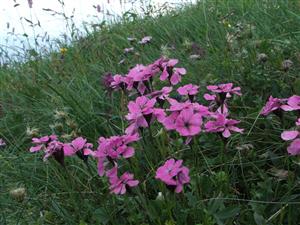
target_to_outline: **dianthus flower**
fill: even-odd
[[[290,141],[292,140],[291,144],[288,146],[287,150],[289,154],[294,155],[299,155],[300,153],[300,132],[298,130],[294,130],[292,131],[286,131],[282,132],[281,137],[282,139],[286,141]],[[298,118],[298,120],[296,122],[296,126],[300,127],[300,118]]]
[[[233,87],[233,83],[225,83],[227,84],[212,85],[208,85],[207,88],[210,91],[214,93],[212,94],[207,94],[209,93],[204,94],[204,99],[208,101],[211,101],[210,108],[218,107],[216,111],[219,113],[226,114],[228,113],[227,99],[230,98],[231,98],[232,94],[241,95],[241,88],[239,87]]]
[[[85,155],[91,155],[96,158],[98,159],[98,172],[100,176],[103,176],[105,172],[107,166],[110,162],[113,165],[115,165],[117,159],[121,157],[125,158],[129,158],[133,156],[135,152],[134,148],[130,146],[129,145],[129,144],[138,140],[139,140],[139,137],[137,133],[133,135],[113,136],[109,138],[100,137],[98,141],[98,146],[97,151],[94,152],[88,149],[85,149],[84,152]]]
[[[171,59],[167,61],[162,61],[160,66],[162,69],[162,73],[160,77],[160,80],[164,81],[164,80],[168,79],[172,85],[175,85],[181,81],[181,77],[186,74],[186,69],[184,68],[176,68],[175,66],[178,62],[178,60],[176,59]]]
[[[80,158],[86,161],[88,156],[84,155],[84,150],[87,149],[91,150],[93,146],[91,143],[87,143],[87,140],[81,137],[76,137],[71,143],[67,143],[63,145],[64,155],[67,156],[72,156],[75,154]]]
[[[59,141],[58,140],[56,135],[52,135],[48,136],[44,136],[40,138],[32,138],[32,143],[36,145],[30,148],[30,152],[37,152],[43,150],[45,154],[44,156],[44,160],[46,160],[51,156],[53,156],[63,167],[64,165],[64,158],[63,143]]]
[[[189,97],[190,101],[193,101],[194,100],[194,96],[197,95],[199,87],[199,86],[191,84],[188,84],[178,88],[177,91],[180,95],[187,95]]]
[[[152,69],[151,67],[138,64],[130,70],[126,77],[127,84],[127,88],[128,90],[132,90],[132,88],[134,88],[139,91],[139,92],[142,96],[148,88],[148,91],[150,91],[151,87],[151,79],[155,74]]]
[[[153,121],[156,117],[160,123],[164,118],[165,113],[163,109],[159,109],[154,107],[155,103],[156,103],[156,99],[149,99],[144,96],[140,96],[142,97],[137,97],[135,101],[130,101],[128,105],[129,112],[126,116],[126,118],[129,122],[130,124],[126,131],[127,134],[132,134],[138,131],[138,128],[145,128],[149,126]]]
[[[270,96],[266,104],[263,108],[261,113],[264,117],[265,116],[271,113],[272,112],[276,112],[274,113],[278,112],[278,110],[282,109],[283,104],[286,102],[286,99],[274,98],[271,96]]]
[[[138,43],[143,45],[146,44],[150,43],[152,39],[152,36],[146,36],[142,38],[141,41],[138,42]]]
[[[241,129],[235,126],[236,125],[239,123],[240,123],[240,121],[231,119],[226,119],[227,115],[219,113],[217,113],[211,117],[215,118],[215,120],[213,121],[209,121],[205,124],[205,128],[207,132],[220,133],[221,133],[223,137],[227,138],[231,136],[231,132],[233,131],[234,132],[243,133],[243,129]]]
[[[164,182],[167,186],[175,187],[175,191],[176,193],[180,193],[183,189],[183,185],[189,183],[190,181],[189,173],[189,169],[187,167],[183,166],[182,167],[183,160],[176,160],[172,158],[168,160],[162,166],[157,169],[155,178],[160,180]]]
[[[300,110],[300,96],[296,95],[292,95],[294,96],[289,97],[287,101],[287,104],[286,105],[282,105],[281,108],[285,111],[291,111]]]
[[[110,188],[111,193],[118,194],[116,195],[121,195],[125,194],[128,188],[137,186],[139,183],[139,181],[138,180],[134,180],[134,175],[128,172],[126,172],[122,175],[119,177],[118,178],[117,171],[117,166],[116,166],[111,169],[112,170],[107,171],[106,176],[108,177],[110,185],[109,190]]]

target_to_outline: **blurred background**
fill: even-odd
[[[184,4],[196,2],[196,0],[88,0],[30,0],[0,0],[0,52],[1,62],[4,62],[7,58],[19,60],[23,59],[24,50],[33,49],[41,54],[45,54],[58,48],[58,44],[62,42],[66,44],[73,40],[83,36],[88,32],[107,24],[117,22],[124,18],[129,19],[131,17],[148,15],[155,16],[160,15],[169,10],[180,7]]]

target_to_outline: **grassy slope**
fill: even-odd
[[[10,224],[78,224],[83,221],[89,224],[97,224],[109,221],[115,224],[139,224],[143,223],[158,224],[173,220],[180,224],[194,223],[213,224],[221,221],[231,224],[234,219],[243,224],[253,224],[257,221],[267,219],[279,210],[280,214],[270,221],[274,224],[296,224],[299,209],[298,205],[267,204],[271,201],[300,201],[299,191],[296,159],[286,157],[285,145],[280,139],[281,127],[276,119],[271,120],[257,117],[262,106],[269,95],[286,97],[299,92],[298,78],[300,37],[299,38],[300,16],[299,4],[284,1],[240,1],[212,1],[155,19],[147,18],[143,20],[138,19],[133,22],[124,22],[90,35],[69,48],[64,60],[60,60],[60,56],[54,53],[49,60],[33,60],[24,65],[0,70],[0,99],[1,107],[0,136],[7,140],[9,147],[0,152],[0,221]],[[100,86],[101,75],[106,72],[125,73],[129,67],[138,63],[150,63],[162,54],[161,45],[173,45],[177,48],[168,52],[170,57],[179,59],[188,72],[183,82],[192,82],[200,85],[204,91],[205,84],[231,81],[242,87],[243,97],[234,102],[233,110],[237,118],[241,119],[246,130],[245,135],[232,138],[229,144],[228,160],[226,164],[222,164],[217,153],[221,145],[198,140],[214,174],[207,173],[207,166],[202,158],[199,166],[192,168],[193,188],[185,197],[174,200],[175,196],[168,196],[168,201],[161,203],[154,201],[157,191],[153,182],[149,181],[147,194],[143,198],[147,207],[141,207],[134,197],[117,198],[107,194],[107,183],[96,175],[94,165],[92,174],[88,173],[82,163],[75,159],[68,159],[66,172],[53,162],[45,164],[40,160],[40,156],[27,153],[31,139],[25,133],[27,127],[39,128],[41,134],[47,134],[51,131],[49,125],[54,123],[54,110],[68,110],[71,119],[77,123],[83,135],[93,142],[99,137],[122,133],[123,127],[119,116],[126,114],[121,108],[116,94],[113,99],[108,98]],[[130,46],[126,38],[131,35],[140,38],[144,35],[153,35],[153,42],[149,45],[137,48],[141,56],[129,56],[126,65],[117,64],[123,57],[123,48]],[[196,62],[188,59],[190,51],[186,44],[187,40],[197,43],[207,51],[204,58]],[[14,187],[27,187],[27,198],[21,204],[10,198],[8,192]],[[282,181],[272,175],[271,168],[291,170],[289,177]],[[294,61],[293,68],[288,72],[281,71],[281,63],[286,57]],[[265,65],[260,65],[257,61],[257,53],[266,53],[269,59]],[[264,202],[223,200],[205,200],[215,197],[249,199]],[[236,151],[235,146],[248,143],[255,145],[253,150]],[[150,153],[155,147],[149,146],[148,153],[155,163],[155,169],[160,161]],[[237,34],[232,43],[228,43],[226,33]],[[142,177],[142,171],[135,171],[138,177]],[[243,27],[239,33],[237,23]],[[158,139],[156,145],[163,143]],[[139,165],[136,159],[133,164]]]

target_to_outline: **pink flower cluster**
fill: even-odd
[[[275,113],[281,110],[286,111],[295,111],[300,110],[300,96],[294,95],[290,97],[286,99],[286,98],[281,99],[279,98],[272,98],[274,97],[270,96],[266,104],[263,108],[261,114],[265,116],[266,116],[273,112]]]
[[[118,160],[122,157],[126,159],[134,156],[135,150],[133,147],[129,146],[130,143],[138,141],[139,137],[137,133],[133,135],[114,136],[107,138],[100,137],[98,141],[98,146],[97,151],[86,150],[84,154],[87,155],[91,155],[98,160],[98,173],[100,176],[107,175],[110,185],[110,189],[112,193],[119,194],[125,194],[128,187],[133,187],[138,185],[139,181],[133,179],[134,175],[128,172],[126,172],[118,178]],[[108,168],[110,164],[111,168],[109,170]]]
[[[288,111],[286,112],[293,111],[300,112],[300,96],[294,95],[286,99],[272,98],[274,97],[270,96],[269,99],[266,104],[263,108],[261,114],[265,116],[273,112],[275,114],[281,116],[282,111]],[[289,154],[294,155],[300,155],[300,131],[299,133],[300,127],[300,118],[298,118],[296,122],[297,130],[287,131],[282,132],[281,137],[283,140],[288,141],[292,141],[290,145],[288,146],[287,150]]]
[[[204,98],[210,102],[208,106],[200,104],[197,98],[200,87],[193,84],[189,84],[176,88],[174,86],[181,82],[182,78],[187,72],[185,68],[177,67],[179,60],[162,57],[151,64],[147,65],[139,64],[129,70],[126,75],[117,74],[113,76],[107,73],[103,82],[111,90],[118,90],[123,92],[130,98],[135,97],[128,102],[128,111],[125,117],[128,123],[124,135],[112,136],[107,138],[101,137],[98,140],[98,148],[93,151],[93,144],[87,143],[86,139],[79,137],[68,143],[60,143],[55,135],[47,136],[37,139],[32,139],[35,146],[30,149],[32,153],[43,149],[48,157],[59,153],[64,156],[69,156],[76,155],[85,161],[89,155],[98,160],[98,175],[107,177],[110,184],[110,188],[111,193],[120,194],[124,194],[129,188],[137,186],[139,181],[134,179],[134,175],[127,171],[118,177],[119,169],[124,167],[122,163],[130,163],[128,159],[134,156],[135,150],[132,144],[140,139],[140,132],[150,128],[156,124],[161,125],[168,131],[175,131],[181,136],[185,138],[188,144],[194,137],[203,133],[217,133],[223,136],[223,138],[229,138],[233,132],[243,133],[243,129],[237,127],[239,120],[229,119],[229,107],[228,100],[234,95],[241,95],[241,87],[234,87],[232,83],[206,86],[212,94],[205,94]],[[165,183],[168,187],[172,187],[177,193],[182,192],[184,185],[190,183],[189,169],[182,165],[183,160],[176,160],[172,158],[166,161],[165,164],[157,169],[155,178]],[[155,85],[160,81],[168,81],[169,86],[165,86],[160,89],[156,89]],[[174,89],[181,96],[177,100],[172,96]]]
[[[160,180],[164,182],[167,186],[175,187],[175,191],[176,193],[180,193],[183,189],[183,185],[189,183],[190,181],[189,173],[189,169],[187,167],[183,166],[182,167],[183,160],[176,160],[172,158],[165,162],[163,166],[162,166],[157,169],[155,178]]]
[[[98,141],[98,147],[96,151],[86,150],[85,150],[84,154],[86,155],[90,155],[94,157],[98,160],[98,172],[100,176],[103,176],[107,170],[107,168],[110,163],[112,167],[113,167],[117,165],[117,159],[119,159],[122,157],[126,159],[131,157],[135,154],[135,149],[128,145],[131,143],[139,140],[139,137],[137,133],[133,135],[113,136],[109,138],[100,137]]]
[[[136,96],[134,100],[128,102],[128,113],[125,117],[129,124],[125,131],[127,135],[133,135],[146,128],[148,128],[156,121],[164,126],[166,130],[170,131],[174,130],[187,139],[186,143],[190,142],[194,136],[198,135],[202,132],[220,133],[225,138],[229,138],[232,132],[242,133],[243,129],[237,128],[238,120],[229,119],[228,100],[234,94],[241,95],[241,87],[234,87],[232,83],[206,86],[213,93],[204,95],[205,99],[210,102],[210,106],[204,106],[198,102],[196,97],[199,91],[199,85],[188,84],[175,89],[181,96],[181,102],[170,96],[175,87],[164,87],[160,90],[154,90],[154,83],[155,79],[162,81],[168,80],[170,85],[174,86],[181,81],[182,76],[186,74],[186,70],[175,66],[179,63],[177,59],[168,59],[163,57],[150,64],[145,66],[139,64],[132,68],[125,76],[115,75],[110,87],[116,90],[122,90],[130,96]],[[166,166],[163,166],[158,170],[156,178],[161,180],[167,184],[176,186],[176,192],[181,192],[184,184],[189,182],[188,172],[187,168],[179,169],[183,160],[179,160],[176,164],[174,159],[166,162]],[[161,175],[161,171],[173,164],[179,165],[174,171],[173,179],[169,179]]]
[[[64,166],[64,158],[63,143],[59,141],[58,142],[58,137],[55,135],[51,135],[49,136],[44,136],[40,138],[32,138],[32,143],[36,146],[34,146],[30,148],[30,152],[33,152],[44,151],[45,155],[44,156],[44,160],[46,160],[51,156],[53,156],[60,164]]]
[[[75,139],[70,143],[63,143],[59,141],[57,136],[53,134],[53,135],[48,136],[44,136],[40,138],[32,138],[32,143],[36,146],[34,146],[30,148],[30,152],[33,152],[44,151],[45,155],[44,156],[44,160],[46,160],[51,156],[52,156],[62,165],[64,165],[64,157],[67,156],[72,156],[76,154],[78,157],[86,161],[87,159],[83,154],[85,149],[90,149],[94,146],[88,142],[87,144],[87,140],[81,137],[79,137]]]
[[[87,140],[79,136],[69,143],[61,143],[56,135],[45,136],[40,138],[33,138],[32,141],[35,146],[31,147],[29,152],[37,152],[43,150],[45,154],[44,159],[45,160],[52,156],[62,165],[64,166],[64,157],[77,155],[82,160],[86,161],[89,154],[98,160],[98,172],[100,176],[106,175],[109,179],[111,192],[117,194],[124,194],[126,191],[126,186],[132,187],[137,185],[138,181],[133,179],[133,174],[126,172],[119,178],[117,174],[118,167],[117,160],[122,157],[127,159],[134,155],[134,148],[127,145],[140,139],[137,133],[133,135],[113,136],[109,138],[100,137],[98,141],[99,146],[96,151],[93,151],[93,145],[87,142]],[[111,164],[111,170],[106,168]]]

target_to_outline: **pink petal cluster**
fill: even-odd
[[[294,155],[299,155],[300,153],[300,132],[298,130],[295,130],[291,131],[286,131],[282,132],[281,137],[283,140],[288,141],[292,141],[290,145],[288,146],[287,150],[289,154]],[[300,129],[300,118],[298,118],[298,120],[296,122],[296,127],[297,125]]]
[[[192,96],[196,95],[199,91],[199,86],[191,84],[186,84],[188,85],[185,85],[181,87],[178,88],[177,91],[180,95],[187,95]]]
[[[0,148],[3,147],[5,147],[6,146],[6,142],[1,138],[0,139]]]
[[[216,111],[220,113],[228,114],[227,98],[228,99],[232,97],[232,94],[235,94],[239,96],[241,95],[241,88],[239,87],[233,87],[233,83],[225,83],[227,84],[209,85],[206,88],[214,94],[209,94],[207,93],[203,95],[204,99],[211,102],[210,104],[210,108],[214,108],[217,107],[217,109]]]
[[[63,143],[59,141],[56,135],[51,135],[49,136],[44,136],[40,138],[32,138],[32,143],[36,146],[34,146],[30,148],[30,152],[37,152],[43,150],[45,154],[44,156],[44,160],[46,160],[51,156],[52,156],[62,165],[64,165],[64,158]]]
[[[57,141],[57,136],[56,135],[52,135],[48,136],[44,136],[40,138],[32,138],[32,143],[36,145],[30,148],[30,152],[36,152],[41,150],[45,148],[50,143],[54,141]]]
[[[150,91],[151,92],[150,80],[156,73],[157,72],[151,68],[153,67],[149,66],[145,66],[141,64],[138,64],[130,70],[126,76],[127,86],[127,88],[130,92],[133,88],[136,89],[142,96],[147,90],[149,94]]]
[[[225,93],[227,98],[231,97],[231,94],[235,94],[241,96],[241,88],[239,87],[233,87],[233,83],[228,83],[224,84],[214,85],[209,85],[208,84],[207,89],[214,93]]]
[[[222,134],[226,139],[234,132],[242,133],[243,129],[236,127],[239,121],[227,118],[228,114],[228,108],[225,100],[233,94],[240,95],[240,87],[233,87],[233,83],[206,86],[214,95],[206,95],[211,102],[210,104],[215,104],[220,108],[215,111],[213,108],[202,105],[197,102],[196,96],[199,90],[199,86],[191,84],[184,85],[176,90],[179,93],[178,100],[171,97],[173,88],[165,86],[160,89],[156,89],[155,85],[158,80],[168,80],[172,86],[178,84],[186,73],[186,69],[175,67],[179,60],[162,57],[153,63],[148,65],[138,64],[130,69],[126,75],[115,74],[113,77],[111,73],[106,75],[103,81],[104,87],[108,90],[120,90],[129,98],[128,108],[128,112],[125,117],[128,122],[128,126],[123,135],[113,136],[106,138],[101,136],[98,140],[98,147],[94,152],[92,144],[82,137],[78,137],[68,143],[63,143],[58,140],[57,136],[53,135],[33,139],[34,147],[30,148],[30,152],[45,151],[45,158],[52,156],[63,164],[64,156],[72,156],[76,155],[86,161],[89,154],[97,160],[98,174],[107,177],[110,185],[109,189],[112,193],[120,195],[125,194],[130,188],[138,185],[139,181],[134,179],[134,175],[126,171],[118,176],[119,169],[124,168],[123,163],[130,163],[128,159],[134,156],[136,150],[130,144],[139,140],[139,131],[149,127],[156,121],[163,125],[168,131],[174,130],[181,136],[186,138],[186,144],[190,142],[194,137],[202,132],[214,132]],[[164,182],[170,187],[174,188],[177,193],[182,192],[184,184],[190,183],[189,169],[182,165],[183,160],[168,159],[165,164],[157,169],[156,174],[156,178]],[[141,42],[148,43],[152,37],[144,37]],[[130,52],[134,48],[127,48],[124,52]],[[294,107],[295,103],[288,103]]]
[[[154,91],[147,95],[147,97],[151,98],[155,98],[156,100],[160,105],[162,107],[165,101],[168,99],[171,92],[173,88],[171,87],[164,87],[160,90]]]
[[[117,172],[118,170],[116,166],[111,169],[112,170],[107,171],[106,176],[108,177],[110,185],[109,190],[110,188],[111,193],[118,194],[116,195],[121,195],[125,194],[128,188],[137,186],[139,183],[139,181],[138,180],[134,180],[134,175],[130,173],[126,172],[122,175],[119,177],[118,178]]]
[[[177,59],[169,59],[162,58],[161,60],[156,62],[156,64],[162,71],[160,78],[161,81],[164,81],[168,79],[171,84],[174,85],[179,84],[177,83],[181,82],[181,77],[186,74],[186,69],[184,68],[178,68],[174,66],[179,62]]]
[[[123,76],[119,74],[117,74],[113,76],[112,79],[111,84],[110,82],[110,87],[115,90],[119,90],[120,89],[125,90],[127,86],[127,84],[126,77]]]
[[[167,98],[170,104],[170,108],[166,110],[171,112],[170,116],[166,116],[162,122],[167,130],[176,130],[181,136],[190,137],[197,135],[201,132],[201,128],[203,121],[203,117],[210,115],[210,113],[207,107],[197,103],[193,103],[189,101],[183,102],[179,102],[175,99]]]
[[[109,180],[111,193],[120,194],[125,194],[128,187],[132,187],[137,186],[139,182],[133,179],[133,174],[126,172],[120,177],[117,176],[118,170],[118,164],[117,160],[122,157],[127,159],[133,156],[135,152],[134,148],[128,145],[131,143],[140,140],[137,133],[133,135],[113,136],[109,138],[100,137],[98,141],[99,147],[98,145],[97,151],[93,151],[88,149],[83,150],[85,155],[91,155],[96,158],[97,158],[98,162],[98,172],[99,176],[105,175]],[[111,169],[108,168],[109,164],[110,164]]]
[[[294,95],[290,97],[286,99],[286,98],[281,99],[279,98],[272,98],[274,97],[270,96],[266,104],[263,108],[261,114],[265,116],[271,113],[271,112],[275,112],[279,110],[290,111],[295,111],[300,110],[300,96],[296,95]]]
[[[283,104],[286,102],[286,99],[274,98],[271,96],[270,96],[266,104],[263,108],[261,114],[265,116],[269,114],[274,111],[282,109]]]
[[[110,163],[114,166],[116,164],[116,160],[122,157],[125,158],[129,158],[133,156],[135,152],[134,148],[130,146],[129,145],[129,144],[138,140],[139,140],[139,137],[137,133],[133,135],[113,136],[109,138],[100,137],[98,141],[98,146],[97,151],[94,152],[89,150],[90,149],[85,149],[84,152],[85,155],[91,155],[96,158],[98,159],[98,175],[103,176],[109,163]]]
[[[287,104],[282,105],[281,108],[285,111],[291,111],[300,110],[300,96],[296,95],[292,95],[294,96],[289,97],[287,101]]]
[[[67,156],[72,156],[76,154],[77,154],[78,157],[84,160],[87,160],[87,158],[84,154],[84,151],[91,150],[92,150],[93,146],[93,144],[89,143],[87,143],[87,140],[81,137],[77,137],[70,143],[66,143],[63,145],[64,155]]]
[[[152,39],[152,36],[146,36],[142,38],[138,43],[143,45],[146,44],[150,43]]]
[[[189,183],[190,181],[189,173],[189,169],[186,167],[182,165],[183,161],[183,160],[176,160],[172,158],[165,162],[163,166],[162,166],[157,169],[155,178],[160,180],[169,186],[175,187],[175,192],[178,193],[182,192],[183,188],[183,185]]]
[[[162,121],[165,117],[165,113],[163,109],[155,108],[156,99],[149,99],[144,96],[140,96],[142,97],[137,97],[135,101],[130,101],[128,105],[129,112],[126,116],[126,118],[129,122],[130,124],[126,131],[127,134],[132,134],[138,132],[139,127],[140,128],[144,128],[149,127],[149,126],[153,121],[157,117],[158,121]]]
[[[227,115],[219,113],[215,113],[217,114],[211,116],[216,119],[213,121],[208,121],[205,125],[206,132],[219,133],[221,133],[224,138],[227,138],[231,136],[231,132],[234,132],[243,133],[243,130],[235,126],[240,123],[240,121],[227,118]]]

